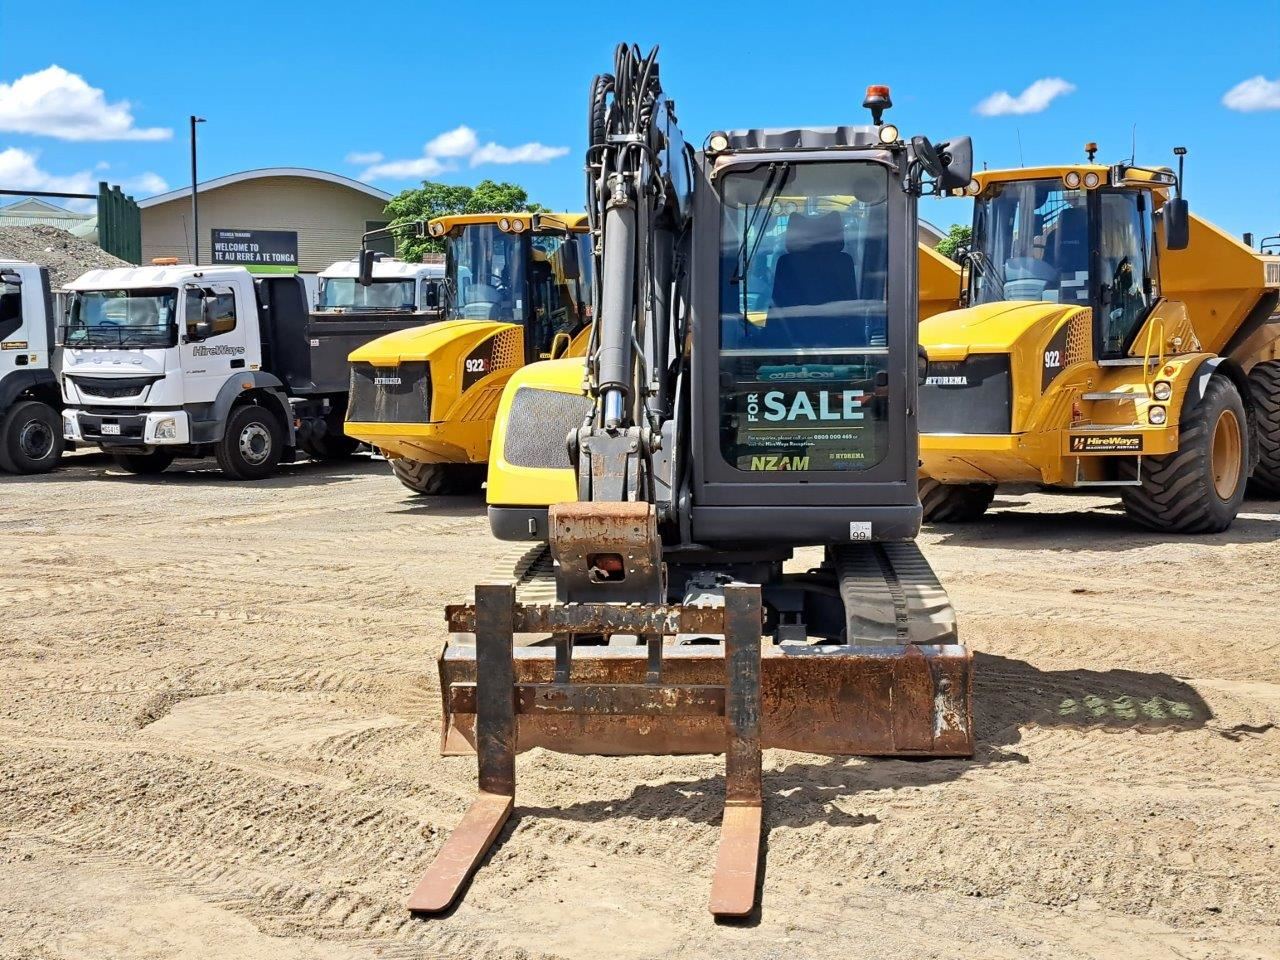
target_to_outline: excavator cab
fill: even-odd
[[[871,125],[712,132],[699,152],[687,145],[659,82],[656,54],[621,46],[612,73],[595,78],[587,166],[596,315],[585,357],[531,364],[510,380],[499,408],[489,477],[490,525],[502,539],[538,541],[502,581],[477,585],[474,602],[446,608],[451,638],[440,658],[445,754],[477,751],[481,791],[409,901],[412,911],[447,910],[514,808],[516,752],[533,748],[602,755],[724,753],[727,804],[710,908],[716,916],[742,916],[754,907],[762,819],[761,748],[774,747],[828,754],[960,757],[972,754],[971,654],[959,644],[952,607],[912,539],[921,523],[915,483],[918,283],[916,199],[927,189],[954,189],[970,182],[969,140],[910,143],[880,117],[889,104],[888,88],[868,88]],[[797,547],[819,548],[809,569],[788,567]]]

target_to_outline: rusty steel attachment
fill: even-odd
[[[723,605],[620,603],[520,603],[509,583],[477,586],[475,604],[448,607],[447,620],[455,635],[439,658],[443,711],[442,752],[446,755],[478,754],[480,793],[410,900],[411,910],[432,913],[447,909],[494,841],[514,806],[514,756],[537,746],[562,753],[599,755],[723,753],[726,757],[726,804],[712,895],[713,914],[738,917],[754,909],[762,819],[760,755],[765,746],[829,755],[964,757],[972,755],[971,653],[957,643],[762,643],[761,587],[734,583],[725,587]],[[515,634],[545,636],[517,646]]]
[[[623,671],[604,683],[580,682],[574,678],[575,650],[571,633],[555,635],[549,676],[538,682],[518,682],[516,674],[520,659],[512,641],[518,626],[540,623],[548,608],[527,608],[515,602],[514,587],[508,584],[478,585],[474,609],[452,613],[474,628],[475,637],[472,680],[445,687],[453,714],[466,709],[479,763],[479,792],[411,896],[409,910],[436,914],[450,907],[495,840],[515,805],[515,755],[521,747],[519,721],[538,718],[561,722],[568,735],[551,748],[571,752],[602,752],[586,732],[575,737],[574,726],[595,720],[619,722],[653,754],[682,752],[678,727],[668,733],[667,722],[699,722],[707,752],[726,753],[726,804],[710,908],[716,916],[744,916],[754,908],[762,823],[761,754],[761,661],[762,605],[759,586],[738,584],[726,586],[724,607],[700,614],[699,624],[712,626],[724,637],[718,677],[707,683],[671,683],[662,636],[675,633],[681,622],[682,610],[633,611],[646,625],[661,627],[646,638],[639,671]],[[580,612],[579,629],[599,632],[601,623],[589,616],[609,610],[607,605],[568,605],[561,609]]]

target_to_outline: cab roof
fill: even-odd
[[[248,270],[241,266],[198,266],[190,264],[126,267],[89,270],[68,284],[65,289],[72,290],[101,290],[176,286],[197,279],[205,283],[253,279]]]
[[[444,277],[444,263],[412,263],[389,258],[374,261],[372,275],[374,279],[427,279]],[[343,278],[359,278],[359,264],[357,260],[337,261],[317,276],[324,279]]]
[[[1071,172],[1077,173],[1081,179],[1081,189],[1091,189],[1082,184],[1086,175],[1092,173],[1098,177],[1095,188],[1108,186],[1133,187],[1149,184],[1157,189],[1166,191],[1173,184],[1165,182],[1163,178],[1172,176],[1173,171],[1168,168],[1146,168],[1123,165],[1110,166],[1096,163],[1071,164],[974,171],[973,178],[983,190],[991,183],[1023,182],[1034,180],[1061,179]],[[1121,178],[1117,183],[1113,178],[1113,172]]]
[[[495,212],[487,213],[451,215],[435,218],[430,221],[431,226],[442,224],[445,234],[458,227],[481,224],[496,224],[502,219],[523,221],[526,230],[531,226],[534,232],[545,231],[555,231],[586,232],[589,228],[588,220],[585,213],[521,212]]]

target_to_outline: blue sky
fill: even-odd
[[[1194,210],[1232,232],[1280,233],[1280,1],[1168,2],[1120,15],[1114,2],[1000,5],[755,2],[638,5],[559,3],[289,3],[24,2],[0,0],[0,182],[25,190],[109,179],[142,196],[189,179],[186,116],[201,114],[201,179],[252,167],[295,164],[372,178],[391,193],[416,182],[406,171],[444,169],[434,178],[459,183],[490,177],[518,181],[542,204],[580,210],[586,98],[590,76],[609,67],[615,42],[660,43],[664,82],[690,139],[699,143],[712,128],[863,122],[862,91],[868,83],[889,83],[896,103],[889,116],[907,133],[972,134],[978,162],[994,167],[1078,159],[1084,140],[1097,140],[1106,162],[1128,157],[1135,122],[1139,162],[1167,163],[1175,143],[1188,146],[1187,195]],[[48,88],[73,101],[88,119],[78,131],[39,115],[31,96]],[[956,201],[921,211],[936,222],[966,221],[966,204]],[[1223,95],[1254,77],[1264,78],[1234,97],[1253,110],[1228,109]],[[977,106],[1002,91],[1003,115],[981,115]]]

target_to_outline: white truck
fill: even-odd
[[[26,474],[47,472],[57,465],[65,448],[60,413],[62,406],[56,371],[57,363],[54,324],[55,311],[48,269],[32,263],[0,260],[0,471]]]
[[[280,462],[307,456],[326,459],[350,456],[358,444],[342,432],[349,388],[348,353],[363,343],[389,332],[423,323],[418,310],[310,310],[302,279],[295,276],[253,277],[244,267],[162,265],[89,271],[68,286],[70,298],[61,332],[63,427],[66,440],[100,446],[126,471],[145,475],[163,471],[177,458],[215,457],[224,473],[238,479],[260,479],[272,474]]]
[[[317,311],[321,313],[417,313],[419,323],[431,322],[441,316],[440,286],[446,270],[443,263],[409,263],[382,254],[370,253],[372,267],[370,275],[361,280],[361,258],[336,262],[319,274]]]

